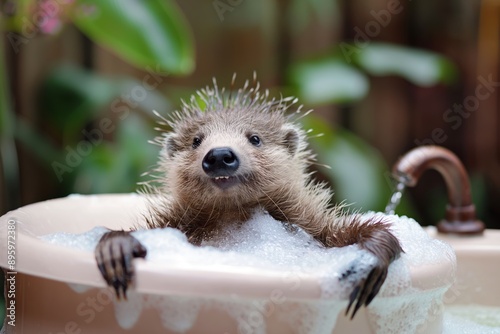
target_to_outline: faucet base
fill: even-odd
[[[441,221],[437,224],[437,228],[440,233],[465,234],[469,235],[472,234],[479,234],[483,233],[485,226],[483,222],[476,219],[476,213],[474,204],[470,204],[470,205],[458,207],[454,207],[450,205],[447,206],[446,211],[445,219]]]

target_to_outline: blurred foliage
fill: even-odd
[[[452,83],[456,78],[456,70],[454,65],[444,57],[435,53],[423,50],[382,43],[369,43],[371,44],[362,49],[354,57],[354,62],[356,63],[370,74],[379,76],[388,75],[397,75],[406,79],[416,85],[425,86],[429,86],[441,83]]]
[[[11,38],[24,39],[33,37],[37,32],[54,33],[61,29],[62,23],[71,22],[75,25],[94,42],[110,50],[135,66],[144,69],[151,68],[157,71],[163,70],[171,74],[189,74],[194,68],[194,45],[191,31],[182,13],[173,0],[150,0],[146,1],[126,0],[83,0],[65,1],[21,0],[15,2],[16,8],[14,15],[7,17],[3,23],[4,28],[14,31],[23,32],[23,35],[11,35]],[[45,13],[43,19],[35,25],[26,18],[35,17],[33,13]]]
[[[54,172],[59,174],[67,192],[87,193],[130,192],[135,190],[137,182],[144,181],[139,176],[155,164],[159,150],[146,142],[154,137],[151,109],[163,111],[171,108],[165,97],[154,90],[146,90],[143,83],[131,78],[110,79],[86,70],[66,65],[54,69],[48,76],[42,85],[40,93],[40,105],[43,118],[54,132],[63,134],[63,150],[55,154],[50,154],[54,149],[45,141],[44,147],[40,147],[44,139],[31,135],[34,131],[19,131],[21,141],[27,146],[40,153],[46,164],[51,166]],[[132,92],[137,89],[142,91],[140,98],[134,100]],[[108,117],[102,118],[102,111],[112,109]],[[89,147],[90,153],[82,155],[84,144]],[[71,171],[65,171],[62,165],[71,167]],[[68,163],[72,159],[77,161]]]
[[[154,89],[146,89],[145,84],[135,79],[127,77],[111,79],[87,70],[70,65],[63,65],[53,69],[47,76],[40,89],[39,99],[40,103],[40,111],[44,119],[56,130],[66,134],[65,139],[76,139],[70,137],[75,136],[77,140],[81,135],[81,130],[91,121],[101,116],[103,110],[110,109],[120,119],[126,119],[132,110],[149,112],[155,108],[171,109],[170,105],[166,98]]]
[[[41,88],[40,109],[43,117],[54,131],[63,135],[61,148],[55,146],[50,139],[42,136],[21,118],[15,118],[9,103],[6,77],[2,74],[0,85],[0,150],[7,192],[11,201],[6,205],[12,209],[20,203],[13,201],[19,198],[19,181],[14,136],[44,162],[45,166],[55,171],[55,176],[61,184],[61,193],[133,191],[142,172],[150,168],[156,159],[157,153],[154,148],[142,144],[153,137],[149,116],[152,106],[165,110],[169,109],[169,103],[162,95],[152,89],[147,90],[147,96],[136,101],[121,101],[118,97],[128,95],[136,87],[144,89],[144,84],[131,78],[109,79],[75,67],[61,66],[50,73]],[[39,33],[56,33],[65,22],[72,22],[93,41],[112,51],[130,63],[151,73],[186,74],[194,69],[194,45],[191,32],[176,4],[170,0],[150,0],[143,2],[132,0],[82,0],[58,2],[50,1],[22,0],[13,3],[17,6],[14,13],[1,22],[3,28],[13,31],[7,36],[13,46],[22,44]],[[108,136],[102,133],[97,145],[82,134],[82,128],[91,132],[98,125],[102,112],[113,102],[120,102],[114,120],[128,118],[126,122],[120,122],[115,134]],[[39,12],[47,13],[44,19],[35,25],[27,19]],[[132,110],[148,111],[148,117],[128,116]],[[80,153],[79,149],[88,148],[89,152]],[[76,160],[68,165],[68,159]]]
[[[8,84],[8,79],[5,74],[7,69],[4,50],[4,43],[0,43],[0,129],[0,157],[1,169],[3,173],[3,177],[7,191],[6,193],[11,195],[5,200],[8,207],[16,207],[20,205],[19,196],[20,198],[19,174],[17,154],[13,136],[14,132],[14,124],[15,120],[10,99],[10,90]]]
[[[358,137],[344,129],[338,128],[332,129],[330,125],[318,117],[306,117],[303,122],[304,126],[315,130],[324,135],[311,139],[314,150],[319,153],[319,161],[327,163],[331,167],[326,172],[335,185],[335,192],[343,195],[337,197],[337,201],[344,201],[357,205],[361,205],[365,208],[382,208],[387,204],[387,200],[390,196],[390,190],[384,176],[385,164],[378,152],[364,142]]]
[[[127,120],[117,127],[115,140],[113,142],[107,141],[95,147],[92,153],[87,158],[83,159],[78,171],[73,172],[74,178],[73,190],[79,193],[89,193],[130,192],[134,192],[137,187],[136,185],[139,181],[144,182],[145,178],[141,178],[141,174],[150,169],[157,161],[159,150],[156,146],[146,144],[148,140],[152,139],[155,135],[150,124],[145,122],[135,114],[131,114]]]
[[[385,207],[395,188],[395,184],[388,170],[388,166],[377,150],[354,134],[344,129],[333,127],[318,116],[310,115],[301,120],[306,129],[314,129],[314,133],[318,134],[310,139],[311,146],[318,155],[318,163],[330,166],[322,170],[334,184],[335,196],[335,202],[343,202],[349,206],[350,210],[365,210],[384,211]],[[413,217],[418,216],[409,199],[403,196],[396,213]]]
[[[370,82],[368,75],[397,75],[417,85],[427,85],[452,82],[456,75],[454,65],[441,55],[427,51],[387,44],[373,42],[363,48],[359,48],[354,45],[347,46],[355,50],[355,57],[348,58],[337,48],[326,54],[293,63],[290,67],[288,77],[292,91],[303,102],[310,106],[320,106],[334,103],[338,104],[355,103],[369,94]],[[311,140],[314,148],[318,155],[319,162],[332,167],[326,174],[334,183],[338,201],[346,200],[355,209],[383,211],[391,195],[394,186],[391,182],[388,166],[376,151],[371,146],[355,135],[343,129],[336,128],[313,114],[304,119],[305,126],[325,135]],[[397,213],[415,217],[416,213],[406,196],[397,208]]]
[[[370,83],[368,75],[379,76],[394,75],[399,76],[416,85],[427,86],[442,83],[446,84],[454,81],[456,77],[456,70],[454,65],[444,57],[436,53],[418,49],[382,43],[373,42],[362,48],[344,43],[341,48],[337,48],[326,54],[293,63],[289,70],[289,81],[294,88],[298,97],[307,104],[313,106],[335,103],[350,103],[358,101],[363,98],[369,93]],[[347,54],[345,50],[350,50]]]
[[[182,13],[172,0],[150,0],[146,1],[128,0],[113,1],[93,0],[79,0],[80,7],[70,13],[72,20],[77,27],[94,41],[111,50],[134,65],[143,68],[151,67],[155,69],[160,68],[168,71],[172,74],[189,74],[194,68],[194,51],[192,37]]]
[[[40,89],[40,111],[44,120],[53,127],[60,132],[64,132],[68,136],[76,136],[77,140],[81,135],[80,131],[87,125],[89,121],[99,116],[103,108],[109,104],[113,98],[117,96],[121,93],[119,85],[111,79],[104,78],[83,69],[68,65],[63,65],[52,70],[43,83]]]
[[[69,66],[60,66],[49,73],[41,88],[40,105],[43,117],[55,133],[62,133],[62,145],[56,148],[49,139],[39,135],[19,118],[15,123],[15,137],[30,148],[54,170],[66,193],[74,192],[89,193],[132,191],[142,171],[149,170],[156,160],[157,150],[144,142],[153,137],[150,110],[155,108],[164,113],[173,109],[168,100],[154,90],[149,90],[144,98],[137,101],[124,98],[136,87],[142,88],[144,84],[129,78],[110,79],[82,69]],[[194,68],[194,48],[190,30],[177,6],[170,0],[151,0],[143,2],[132,0],[77,0],[60,7],[51,27],[56,30],[57,23],[72,22],[93,41],[110,50],[133,65],[152,72],[187,74]],[[373,42],[362,46],[344,44],[329,52],[290,64],[287,74],[287,86],[281,88],[299,97],[307,106],[356,103],[370,92],[370,75],[398,75],[417,85],[429,85],[454,80],[454,67],[443,57],[434,53],[393,45]],[[313,114],[303,120],[306,125],[326,135],[311,140],[321,163],[331,166],[327,174],[334,182],[338,201],[345,200],[356,208],[367,210],[383,210],[392,190],[387,166],[376,150],[355,135],[343,129],[335,128]],[[304,10],[322,19],[325,12],[330,12],[338,6],[333,2],[325,7],[325,2],[313,0],[306,2],[292,1],[289,13],[291,19]],[[23,16],[44,1],[24,0],[19,3],[18,13],[6,21],[5,26],[13,30],[20,29]],[[101,133],[92,138],[87,133],[98,131],[104,110],[111,111],[112,134]],[[341,47],[350,49],[352,57],[347,57]],[[2,154],[7,154],[9,150],[2,147]],[[72,156],[80,151],[89,153]],[[141,110],[147,113],[140,115],[135,113]],[[67,164],[73,158],[74,165]],[[11,114],[3,111],[2,116]]]
[[[369,90],[369,82],[367,77],[360,71],[354,67],[347,64],[339,57],[329,55],[316,60],[298,62],[291,65],[289,73],[289,79],[301,101],[308,105],[315,106],[324,105],[334,103],[345,103],[357,101],[365,97]]]
[[[332,20],[337,21],[340,15],[338,0],[325,1],[323,0],[290,0],[287,15],[290,29],[293,33],[297,34],[304,30],[311,21],[317,19],[322,24],[326,24]]]

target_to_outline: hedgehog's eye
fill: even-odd
[[[251,135],[249,138],[249,142],[253,145],[258,147],[259,146],[261,145],[261,139],[256,135]]]
[[[200,137],[194,137],[193,140],[192,145],[193,149],[195,149],[201,144],[202,140],[202,138]]]

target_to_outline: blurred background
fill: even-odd
[[[229,86],[233,73],[237,73],[237,87],[256,72],[262,87],[269,89],[272,96],[291,95],[298,96],[307,109],[312,108],[316,111],[303,120],[305,126],[325,136],[310,139],[321,163],[331,165],[331,169],[318,167],[318,177],[331,183],[336,191],[334,201],[345,201],[362,210],[383,210],[395,187],[389,171],[400,155],[418,145],[437,144],[450,149],[461,158],[470,174],[479,217],[491,228],[500,228],[500,121],[498,116],[500,1],[474,0],[413,1],[409,0],[145,0],[0,0],[3,42],[0,46],[0,151],[1,160],[0,214],[27,204],[74,193],[107,193],[136,191],[138,182],[146,181],[141,175],[155,164],[159,148],[146,142],[157,135],[153,109],[165,115],[179,108],[180,101],[217,78],[219,86]],[[397,213],[409,215],[425,225],[434,224],[444,215],[446,192],[443,180],[436,172],[427,172],[416,187],[407,190]]]

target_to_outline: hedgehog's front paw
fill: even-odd
[[[136,257],[144,258],[147,253],[146,248],[135,238],[129,232],[123,231],[111,231],[103,235],[95,249],[95,257],[100,271],[103,277],[106,281],[108,285],[114,287],[118,300],[123,296],[126,300],[126,290],[131,283],[134,276],[134,269],[132,263],[132,259]]]
[[[377,259],[377,262],[372,266],[367,275],[363,275],[354,285],[354,289],[349,296],[349,303],[345,314],[348,316],[352,306],[354,305],[350,318],[352,319],[360,308],[363,306],[368,306],[379,291],[387,276],[388,268],[389,265]],[[358,274],[354,266],[345,271],[340,280],[346,279],[354,274]]]

